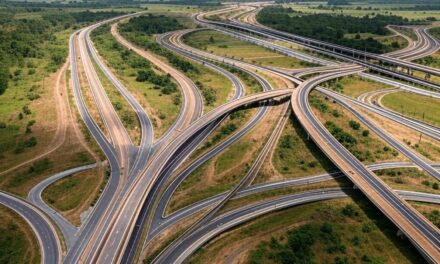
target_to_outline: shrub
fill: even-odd
[[[127,113],[124,113],[122,116],[122,120],[125,124],[130,125],[134,123],[134,120],[132,116]]]
[[[346,216],[354,218],[355,217],[359,215],[359,213],[356,209],[352,204],[350,204],[346,205],[342,210],[342,213]]]
[[[360,128],[360,123],[352,120],[350,122],[349,120],[349,125],[352,129],[357,130]]]
[[[281,148],[292,149],[294,147],[295,143],[295,141],[293,135],[287,134],[288,135],[283,135],[280,140],[280,146]]]
[[[211,105],[217,100],[215,90],[211,89],[203,89],[202,92],[202,94],[204,98],[207,105]]]
[[[432,186],[433,189],[438,190],[439,188],[439,183],[435,182]]]
[[[36,72],[34,68],[30,68],[29,70],[28,68],[28,75],[32,75],[36,73],[34,72]]]
[[[40,95],[36,93],[28,93],[27,96],[27,98],[31,101],[35,100],[40,98]]]
[[[28,106],[23,106],[23,108],[22,109],[24,114],[29,115],[32,113]]]
[[[29,140],[24,141],[24,146],[28,148],[33,147],[37,145],[37,141],[35,137],[32,137],[28,139]]]
[[[121,102],[117,102],[113,103],[114,108],[118,111],[121,110],[122,110],[123,106]]]
[[[368,137],[369,135],[369,130],[363,130],[362,133],[363,138],[364,137]]]
[[[237,126],[236,125],[232,123],[228,123],[228,124],[222,127],[221,129],[221,133],[224,135],[228,135],[235,131],[237,128]]]
[[[357,140],[352,136],[344,131],[343,130],[343,129],[337,126],[337,125],[330,121],[325,122],[325,126],[336,139],[342,144],[347,147],[350,146],[355,145],[357,144]]]
[[[429,181],[425,180],[421,182],[423,183],[422,184],[426,186],[430,186],[431,184]]]
[[[362,228],[362,232],[364,233],[368,233],[372,231],[373,229],[373,227],[371,223],[367,223],[363,224]]]

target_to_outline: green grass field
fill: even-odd
[[[57,181],[44,190],[42,196],[45,201],[51,206],[62,213],[69,220],[73,223],[79,226],[81,223],[80,218],[80,214],[91,206],[94,201],[94,198],[101,192],[100,187],[104,181],[104,177],[99,169],[93,169],[91,170],[82,172],[69,176]]]
[[[291,114],[274,151],[272,162],[277,172],[284,176],[286,178],[292,178],[323,173],[335,170],[334,166],[331,162],[314,143],[313,141],[307,138],[307,134],[299,123],[295,116]],[[259,175],[256,179],[256,183],[267,181],[273,175],[267,175],[261,171]]]
[[[382,102],[384,106],[390,109],[416,119],[424,121],[432,124],[438,126],[440,125],[440,100],[433,98],[421,95],[411,93],[403,92],[389,94],[383,97]]]
[[[386,89],[393,88],[391,86],[361,77],[357,75],[343,77],[342,78],[325,83],[324,86],[329,88],[337,92],[339,92],[354,98],[356,98],[361,95],[368,92]]]
[[[287,240],[287,235],[300,230],[305,226],[309,226],[313,231],[313,242],[310,247],[312,253],[308,259],[314,263],[335,263],[337,257],[353,261],[347,263],[418,263],[421,257],[409,242],[396,236],[397,229],[385,216],[363,197],[320,202],[299,206],[266,215],[229,231],[205,245],[192,256],[187,262],[193,264],[224,261],[228,256],[240,257],[241,263],[278,263],[277,259],[273,259]],[[305,255],[309,251],[298,251]]]
[[[204,100],[204,112],[207,112],[220,105],[226,102],[232,94],[232,82],[223,75],[203,65],[173,53],[171,54],[172,58],[181,62],[180,66],[184,63],[190,65],[189,68],[181,69],[172,63],[174,62],[163,54],[171,52],[163,48],[159,47],[157,43],[155,43],[155,36],[145,34],[136,32],[126,32],[121,29],[121,34],[128,40],[144,49],[149,42],[153,48],[146,50],[155,54],[161,59],[181,71],[193,81],[200,90]],[[123,29],[123,24],[119,27]]]
[[[288,57],[265,48],[251,43],[240,40],[220,32],[209,30],[201,30],[203,31],[198,31],[185,35],[183,39],[185,43],[191,46],[214,53],[218,55],[237,59],[261,65],[288,68],[303,68],[309,66],[310,64],[303,62],[294,58]]]

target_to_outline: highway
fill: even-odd
[[[182,162],[184,157],[189,155],[195,148],[197,144],[187,144],[190,146],[179,151],[180,154],[169,163],[166,170],[161,173],[149,194],[147,201],[151,201],[144,204],[141,215],[138,219],[128,245],[129,250],[126,251],[121,262],[127,263],[132,261],[136,254],[136,246],[141,239],[143,233],[142,230],[148,221],[148,217],[154,210],[154,214],[151,225],[154,226],[158,214],[159,216],[162,208],[163,210],[167,204],[163,202],[163,196],[159,203],[158,207],[153,210],[153,206],[158,197],[161,188],[171,175],[173,171],[177,169],[178,165]],[[266,107],[261,107],[251,121],[247,124],[238,132],[203,155],[189,166],[190,170],[184,171],[184,175],[180,174],[176,179],[182,179],[208,159],[219,153],[234,142],[252,128],[266,113]],[[210,68],[224,75],[231,80],[236,88],[235,93],[231,100],[240,98],[244,93],[244,88],[240,80],[234,75],[218,66],[173,46],[169,44],[170,34],[167,33],[157,36],[157,42],[170,49]],[[220,118],[208,127],[193,141],[199,143],[203,141],[202,137],[208,135],[225,118]],[[260,82],[264,90],[270,90],[271,86],[256,74],[249,72],[252,75]],[[176,187],[181,183],[175,180],[165,192],[172,196],[172,192],[169,192],[171,185]]]
[[[42,263],[48,264],[61,263],[62,257],[62,252],[61,243],[56,232],[56,229],[48,217],[37,208],[25,201],[21,199],[4,192],[0,192],[0,204],[4,205],[17,213],[26,220],[33,230],[35,234],[39,244],[41,252],[41,259]]]
[[[182,262],[203,245],[216,236],[234,227],[263,215],[271,212],[278,211],[283,209],[308,203],[332,199],[345,198],[349,196],[359,194],[354,190],[336,189],[328,189],[314,190],[296,194],[288,195],[271,199],[270,200],[256,203],[237,209],[228,212],[218,216],[190,235],[176,247],[172,248],[168,247],[155,259],[153,263],[173,263],[177,264]],[[430,201],[439,202],[439,195],[427,195],[404,191],[400,194],[406,198],[424,201]]]
[[[58,226],[63,234],[68,249],[75,243],[76,239],[76,233],[78,232],[78,228],[73,225],[67,220],[57,211],[44,202],[42,198],[42,194],[45,189],[50,185],[55,182],[63,178],[71,175],[77,173],[97,167],[96,164],[90,164],[70,169],[56,174],[42,181],[36,185],[29,191],[27,199],[34,205],[46,213]]]
[[[104,153],[109,163],[111,171],[110,178],[95,207],[88,219],[79,235],[76,243],[71,247],[64,260],[65,263],[75,263],[83,249],[84,245],[89,239],[92,231],[106,211],[119,184],[120,172],[120,167],[117,156],[113,147],[99,128],[88,111],[82,95],[78,72],[77,61],[77,55],[75,41],[78,32],[76,32],[70,36],[69,45],[69,54],[71,69],[71,77],[74,100],[81,117],[88,129]]]
[[[195,21],[203,26],[214,26],[222,28],[231,28],[245,31],[267,37],[286,41],[290,43],[297,44],[319,53],[323,54],[352,63],[366,67],[371,70],[383,74],[402,80],[421,85],[437,90],[440,90],[440,85],[406,74],[393,71],[381,66],[371,63],[363,58],[373,59],[389,63],[393,65],[400,66],[420,71],[434,75],[440,75],[440,70],[385,56],[363,52],[348,48],[291,34],[279,31],[259,25],[241,23],[228,21],[224,22],[213,21],[204,19],[205,14],[199,14],[194,16]],[[438,46],[438,41],[434,39],[432,45]]]
[[[144,175],[149,175],[149,177],[142,177],[136,180],[127,194],[128,197],[124,199],[127,203],[120,207],[120,212],[118,212],[118,220],[115,224],[112,230],[107,230],[110,238],[106,241],[122,241],[117,244],[108,242],[104,244],[103,252],[107,252],[105,256],[99,255],[96,261],[113,261],[119,262],[119,260],[111,260],[120,253],[115,250],[107,249],[106,246],[112,247],[114,246],[121,249],[126,247],[126,244],[133,230],[137,217],[140,213],[144,202],[153,185],[157,180],[163,170],[165,170],[175,153],[178,153],[179,148],[187,143],[193,135],[195,135],[205,127],[216,120],[220,117],[242,106],[261,101],[265,101],[273,98],[280,97],[290,94],[291,89],[283,89],[255,94],[250,96],[246,96],[224,104],[212,111],[204,115],[195,121],[186,129],[182,131],[165,147],[157,155],[157,162],[153,162],[147,169]],[[99,256],[105,258],[100,260]]]
[[[281,36],[289,39],[305,47],[313,49],[322,50],[321,47],[325,50],[334,52],[337,51],[343,52],[347,55],[361,59],[372,59],[385,62],[399,66],[417,70],[439,76],[440,70],[438,69],[418,64],[406,61],[401,58],[394,58],[394,56],[389,56],[389,54],[376,54],[357,50],[342,46],[297,35],[276,30],[260,24],[255,19],[248,21],[249,23],[241,23],[235,20],[229,20],[225,22],[219,22],[209,21],[208,23],[219,25],[235,27],[240,26],[252,30],[260,30],[265,33]],[[427,32],[431,27],[415,26],[415,33],[421,41],[415,45],[420,47],[409,52],[405,51],[407,56],[414,56],[413,52],[419,53],[416,58],[425,57],[428,51],[428,55],[437,51],[440,47],[440,42]],[[203,19],[203,14],[196,19],[199,21],[208,22]],[[259,6],[254,12],[258,12],[260,10]]]
[[[356,105],[439,140],[440,136],[438,128],[385,109],[316,86],[323,81],[351,74],[356,74],[420,94],[436,96],[440,94],[362,72],[366,68],[429,87],[433,89],[440,89],[439,85],[386,69],[362,60],[362,56],[391,63],[398,66],[438,75],[439,70],[409,62],[433,53],[439,49],[439,42],[428,33],[429,27],[414,27],[414,32],[419,39],[415,42],[406,37],[409,44],[404,50],[384,55],[370,54],[281,32],[256,24],[248,17],[244,17],[245,23],[237,21],[244,13],[237,13],[225,22],[209,21],[198,15],[194,17],[197,22],[233,36],[305,61],[325,66],[301,70],[281,70],[252,64],[218,56],[189,47],[181,41],[181,36],[194,30],[185,30],[162,34],[157,37],[158,43],[174,52],[191,59],[227,77],[234,84],[235,92],[230,101],[203,115],[203,100],[199,90],[189,78],[148,52],[131,44],[118,33],[116,22],[111,27],[111,31],[116,40],[171,75],[178,83],[183,96],[181,112],[173,124],[160,139],[154,139],[151,121],[143,108],[103,62],[90,39],[90,33],[100,25],[140,14],[136,13],[106,20],[77,31],[69,38],[71,75],[74,98],[82,119],[108,159],[111,169],[110,180],[88,219],[81,228],[76,228],[42,200],[41,194],[46,187],[65,176],[93,167],[93,165],[72,169],[52,176],[34,187],[27,197],[51,218],[29,204],[6,194],[0,195],[0,202],[7,203],[15,210],[30,210],[25,217],[34,229],[43,248],[44,263],[58,263],[62,260],[60,245],[50,219],[58,225],[65,238],[68,250],[64,263],[126,263],[134,261],[141,240],[147,235],[147,243],[162,231],[184,218],[204,208],[212,208],[209,213],[156,259],[159,263],[181,262],[201,245],[216,235],[238,224],[271,211],[298,204],[347,196],[344,190],[334,189],[313,191],[279,198],[238,209],[215,218],[215,215],[228,200],[271,189],[326,180],[343,175],[338,173],[257,186],[249,186],[270,151],[274,147],[287,119],[287,113],[278,121],[271,135],[248,172],[234,188],[227,192],[197,203],[165,217],[164,213],[169,200],[180,183],[199,166],[234,143],[255,126],[267,112],[267,103],[281,104],[290,97],[290,105],[301,123],[318,146],[359,189],[392,221],[398,226],[428,260],[433,261],[440,258],[439,252],[440,244],[439,230],[401,199],[412,199],[428,202],[438,202],[439,198],[434,195],[411,192],[393,191],[372,172],[375,166],[366,167],[343,147],[319,122],[313,114],[308,103],[308,94],[315,88],[335,100],[354,114],[374,132],[415,163],[404,166],[418,166],[440,180],[440,175],[437,169],[386,133],[352,107]],[[257,105],[260,110],[237,132],[199,157],[185,168],[170,182],[171,175],[208,135],[232,112],[241,107],[253,107]],[[105,92],[96,72],[94,62],[130,104],[140,121],[142,133],[140,146],[134,145]],[[96,105],[110,137],[106,138],[88,111],[83,99],[78,74],[78,63],[81,63]],[[239,29],[275,39],[290,41],[356,65],[337,63],[278,45],[270,41],[232,30],[227,28]],[[237,68],[253,76],[263,86],[263,92],[246,96],[243,85],[238,78],[217,64],[218,62]],[[295,89],[285,89],[271,90],[269,83],[260,76],[260,72],[283,81],[289,86],[300,85]],[[322,74],[305,81],[298,78],[311,74]],[[54,240],[41,241],[52,233]],[[43,221],[47,226],[43,229],[37,221]],[[376,167],[387,166],[398,166],[395,164],[383,164]],[[218,10],[210,13],[221,13],[225,10]],[[249,8],[246,12],[255,12]]]
[[[138,118],[140,123],[141,135],[141,141],[137,151],[135,151],[136,157],[132,167],[129,173],[129,180],[132,180],[143,167],[147,161],[152,151],[153,140],[153,126],[145,110],[142,106],[134,97],[122,83],[118,80],[107,66],[103,62],[99,55],[98,55],[90,38],[90,34],[92,30],[100,26],[103,23],[97,23],[86,32],[86,41],[89,53],[90,53],[94,61],[105,75],[117,89],[124,97],[130,105],[136,114]]]
[[[344,177],[346,176],[340,172],[334,172],[332,173],[324,174],[313,176],[308,176],[296,179],[286,180],[252,185],[245,188],[238,192],[235,196],[231,198],[232,200],[264,192],[285,188],[312,184]],[[161,217],[157,222],[158,224],[152,230],[147,240],[147,243],[151,241],[159,234],[182,220],[216,204],[226,196],[226,192],[195,203],[170,214],[170,215]],[[373,171],[387,169],[410,167],[418,167],[412,163],[406,162],[388,162],[386,163],[381,163],[369,165],[366,167]],[[425,193],[417,193],[417,195],[413,194],[410,200],[417,200],[422,201],[425,197]],[[430,197],[435,197],[435,202],[432,198],[429,202],[438,203],[440,202],[438,195],[431,196],[431,194],[426,194]],[[401,196],[405,191],[396,190],[396,192]],[[433,164],[433,167],[440,168],[440,164]],[[407,199],[407,196],[402,198]]]
[[[424,256],[428,260],[434,262],[440,258],[439,245],[440,247],[439,233],[438,229],[430,223],[410,206],[401,200],[396,193],[391,190],[388,186],[369,170],[344,147],[340,144],[316,118],[312,112],[308,103],[308,96],[312,89],[320,83],[326,80],[357,72],[359,68],[355,68],[351,71],[348,71],[337,74],[329,74],[316,77],[308,80],[293,91],[291,99],[292,107],[300,122],[314,141],[320,148],[351,181],[405,234]]]
[[[145,50],[135,46],[120,35],[117,29],[117,23],[114,23],[111,27],[111,33],[119,43],[151,62],[166,73],[171,75],[178,83],[182,93],[182,108],[177,119],[171,127],[167,131],[162,138],[157,140],[166,142],[171,139],[176,131],[180,131],[188,126],[192,122],[202,115],[203,109],[203,100],[200,91],[192,81],[182,73],[156,57],[156,56]]]

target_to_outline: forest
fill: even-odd
[[[185,73],[189,71],[197,72],[197,69],[191,64],[155,42],[151,37],[151,35],[177,30],[185,28],[174,18],[162,15],[155,15],[149,14],[149,15],[131,18],[128,23],[120,24],[120,30],[124,36],[125,36],[136,44],[159,55],[164,57],[175,67]]]
[[[74,30],[79,23],[86,23],[100,20],[118,15],[123,13],[113,11],[105,12],[92,12],[88,11],[72,12],[57,9],[57,10],[48,9],[39,17],[30,19],[24,18],[16,20],[15,15],[21,9],[9,8],[0,10],[0,96],[7,89],[9,81],[13,77],[8,69],[13,66],[19,66],[24,64],[24,58],[42,58],[45,56],[50,56],[50,64],[48,67],[48,71],[56,70],[64,61],[67,56],[67,47],[63,49],[50,50],[49,52],[45,52],[41,47],[45,43],[54,40],[54,34],[72,27]]]
[[[359,34],[366,33],[383,36],[390,33],[385,27],[390,24],[397,25],[409,24],[410,20],[397,16],[391,16],[377,15],[373,17],[365,16],[360,18],[351,16],[323,14],[314,14],[306,15],[296,12],[291,8],[284,8],[276,5],[272,7],[265,7],[257,16],[258,21],[267,26],[283,31],[332,43],[350,47],[375,53],[385,53],[391,51],[392,47],[383,44],[371,37],[362,39]],[[348,33],[357,34],[355,38],[348,38],[344,36]],[[411,20],[411,24],[416,23]]]

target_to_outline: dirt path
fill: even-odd
[[[0,172],[0,176],[10,172],[28,164],[45,156],[53,152],[57,149],[64,143],[66,136],[67,127],[69,122],[68,113],[68,106],[66,92],[66,87],[65,74],[69,63],[66,61],[64,65],[58,70],[55,87],[53,91],[53,95],[57,106],[57,120],[58,124],[57,129],[53,138],[50,144],[49,144],[44,152],[28,160],[14,166],[2,172]]]

